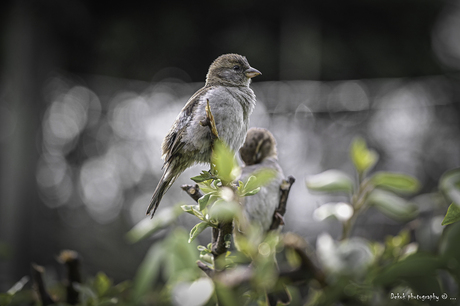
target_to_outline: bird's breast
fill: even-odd
[[[217,91],[217,92],[222,99],[215,98],[213,103],[210,99],[211,110],[214,115],[219,136],[235,153],[243,144],[249,123],[249,116],[252,112],[253,106],[255,103],[255,97],[237,88],[227,88]]]
[[[223,141],[236,153],[244,142],[249,123],[249,115],[251,114],[255,104],[255,96],[251,89],[246,87],[242,90],[236,87],[216,86],[207,90],[197,97],[198,101],[193,110],[193,119],[188,122],[186,131],[181,140],[185,143],[184,150],[188,154],[195,154],[196,161],[201,162],[209,162],[212,150],[211,134],[209,127],[200,124],[206,117],[206,107],[208,99],[215,122],[219,137]]]

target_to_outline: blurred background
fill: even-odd
[[[202,86],[210,63],[221,54],[235,52],[246,56],[251,65],[263,72],[252,83],[258,102],[250,125],[269,128],[277,139],[280,163],[286,174],[296,177],[289,199],[284,230],[298,233],[313,243],[319,233],[326,231],[337,238],[341,230],[337,222],[321,222],[313,218],[313,211],[323,203],[341,200],[308,193],[304,178],[334,167],[353,175],[353,168],[348,156],[349,145],[354,136],[361,135],[381,157],[375,169],[408,173],[417,177],[423,184],[422,193],[435,191],[442,172],[460,165],[460,1],[419,0],[335,1],[225,1],[170,1],[166,4],[155,1],[132,2],[59,0],[1,1],[0,9],[0,291],[5,291],[29,271],[31,261],[47,267],[47,273],[60,274],[54,257],[63,249],[74,249],[82,255],[85,274],[103,271],[116,281],[132,278],[148,247],[166,234],[162,231],[147,241],[132,245],[126,242],[124,234],[144,218],[147,205],[161,174],[161,142],[180,110],[191,95]],[[352,235],[381,240],[387,235],[397,233],[402,225],[370,209],[359,221]],[[191,199],[179,188],[206,167],[198,166],[184,172],[163,200],[159,210],[179,202],[191,204]],[[182,215],[178,223],[189,231],[196,222],[195,217]],[[433,225],[432,232],[438,233],[445,207]]]

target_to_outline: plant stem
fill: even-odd
[[[366,206],[366,201],[369,194],[372,191],[373,187],[369,179],[362,179],[362,175],[358,175],[358,182],[359,180],[358,190],[352,195],[351,200],[351,204],[353,208],[353,213],[351,217],[346,221],[342,225],[342,236],[340,240],[342,241],[350,237],[351,231],[358,216],[361,211],[365,210]]]

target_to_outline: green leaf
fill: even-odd
[[[140,305],[140,302],[143,296],[152,288],[153,284],[159,275],[160,271],[161,264],[166,254],[162,243],[157,243],[150,248],[138,269],[136,275],[134,279],[134,283],[133,294],[134,304]]]
[[[211,188],[218,189],[220,187],[222,187],[222,183],[221,179],[217,178],[215,180],[214,179],[210,185],[213,187]]]
[[[460,168],[459,168],[448,171],[441,176],[439,183],[439,187],[456,205],[460,206]]]
[[[337,170],[327,170],[327,171],[314,175],[307,177],[306,184],[307,188],[313,191],[326,192],[353,192],[353,182],[348,175],[341,171]]]
[[[460,270],[460,243],[458,243],[460,240],[460,223],[455,223],[445,228],[442,235],[439,246],[439,254],[443,257],[449,257],[456,258],[458,262],[457,266]]]
[[[215,170],[217,171],[217,177],[221,179],[225,185],[226,184],[234,181],[239,174],[240,170],[235,158],[235,154],[220,140],[216,140],[214,143],[214,147],[212,157],[212,162],[215,166]]]
[[[369,150],[366,143],[364,139],[360,137],[356,137],[352,142],[350,150],[350,156],[355,167],[358,173],[362,174],[371,169],[375,165],[378,160],[378,154],[373,150]]]
[[[211,195],[212,194],[208,193],[201,197],[198,201],[200,211],[201,211],[206,208],[207,205],[210,199]]]
[[[12,294],[4,293],[0,293],[0,304],[1,306],[5,305],[9,305],[13,298],[13,296]]]
[[[200,183],[198,183],[198,185],[203,194],[205,194],[216,191],[217,189],[216,185],[215,185],[218,180],[216,179],[212,180],[208,180]]]
[[[241,196],[249,196],[257,194],[260,190],[260,187],[257,188],[251,191],[243,193]]]
[[[194,226],[191,230],[190,233],[190,237],[188,241],[190,243],[202,232],[208,227],[209,227],[209,223],[205,221],[202,221]]]
[[[248,180],[245,185],[245,190],[248,192],[258,188],[266,185],[275,178],[276,174],[276,172],[272,170],[268,169],[264,169],[259,171],[258,171],[252,175],[251,176]]]
[[[221,187],[220,189],[212,192],[208,194],[209,196],[209,198],[208,199],[204,199],[202,200],[203,204],[199,202],[200,208],[201,212],[202,211],[207,207],[208,207],[218,199],[222,196],[221,195],[223,189]],[[203,196],[204,197],[207,195]]]
[[[209,214],[212,219],[226,221],[231,221],[234,217],[238,215],[241,209],[239,205],[233,202],[227,202],[223,200],[219,200],[214,203],[214,204],[210,210]]]
[[[206,263],[210,265],[208,266],[212,266],[212,265],[214,261],[213,256],[211,253],[202,253],[204,252],[200,253],[200,257],[199,258]]]
[[[199,245],[197,248],[200,252],[202,255],[210,253],[212,253],[211,249],[206,248],[205,246]]]
[[[395,263],[380,272],[375,279],[375,283],[382,286],[386,286],[398,281],[401,279],[416,277],[423,278],[432,278],[435,274],[437,269],[438,269],[442,266],[442,262],[434,255],[426,253],[415,253],[408,256],[401,261]]]
[[[252,195],[257,193],[260,188],[261,187],[266,185],[275,178],[276,174],[276,172],[270,169],[264,169],[258,171],[249,177],[245,183],[243,188],[239,190],[240,196]]]
[[[441,258],[444,263],[445,267],[454,272],[457,279],[460,279],[460,243],[459,245],[460,237],[460,223],[458,222],[453,224],[446,227],[443,232],[439,245],[439,253]]]
[[[182,205],[181,208],[184,212],[186,212],[190,214],[193,214],[193,211],[192,210],[194,206],[197,206],[195,205]]]
[[[419,276],[407,277],[409,276],[403,276],[403,280],[408,283],[411,288],[418,294],[423,295],[429,292],[433,295],[443,297],[443,291],[441,288],[439,279],[435,273],[431,275],[425,275],[421,277]],[[439,303],[434,301],[430,301],[432,302],[428,302],[428,305],[439,305]]]
[[[243,191],[244,190],[249,191],[257,188],[258,187],[256,182],[257,180],[256,176],[252,175],[253,176],[250,176],[244,185]]]
[[[452,224],[452,223],[460,221],[460,207],[458,206],[454,203],[452,203],[449,207],[445,216],[442,222],[442,225],[445,225]]]
[[[394,192],[407,193],[414,193],[419,189],[420,185],[419,181],[415,178],[409,175],[397,173],[387,172],[377,172],[370,179],[373,185],[377,187],[389,190]]]
[[[375,189],[370,194],[368,198],[369,204],[374,206],[380,211],[384,214],[393,219],[400,221],[407,221],[412,219],[416,217],[418,213],[418,209],[415,205],[396,195],[392,193],[383,190]]]
[[[134,243],[139,241],[148,237],[157,231],[164,228],[168,226],[172,223],[183,213],[183,209],[177,205],[172,207],[168,207],[159,212],[157,216],[153,219],[147,218],[144,219],[137,224],[127,233],[125,237],[129,242]]]
[[[200,209],[199,205],[182,205],[181,208],[186,212],[197,217],[201,220],[203,220],[205,219],[203,214],[200,210]]]
[[[196,183],[200,183],[208,180],[215,179],[215,176],[214,176],[207,171],[205,171],[203,170],[199,176],[192,177],[191,180],[195,181]]]
[[[245,186],[244,182],[243,182],[240,180],[238,180],[237,184],[236,182],[238,192],[242,191],[244,188],[244,184]]]
[[[215,291],[217,298],[219,302],[222,306],[227,306],[244,305],[243,298],[240,294],[235,294],[235,291],[230,288],[230,287],[220,283],[221,282],[215,282]]]
[[[201,220],[205,220],[205,218],[203,214],[199,209],[199,205],[194,205],[192,208],[192,213]]]
[[[98,297],[102,297],[108,290],[112,285],[112,281],[108,278],[106,274],[102,272],[99,272],[96,276],[94,283],[94,286],[96,290]]]
[[[374,280],[374,283],[379,286],[386,287],[397,284],[403,281],[409,285],[417,294],[425,294],[429,292],[439,296],[442,294],[439,282],[436,277],[436,270],[442,267],[442,261],[434,255],[426,253],[415,253],[408,256],[404,259],[395,263],[384,269],[378,274]]]
[[[196,262],[199,258],[199,254],[197,251],[197,246],[194,241],[188,242],[190,235],[187,231],[180,227],[177,227],[164,241],[163,247],[168,255],[165,259],[163,272],[162,276],[171,284],[180,280],[187,280],[191,281],[200,275],[200,271],[196,266]]]

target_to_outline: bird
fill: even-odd
[[[278,206],[280,198],[280,186],[284,178],[284,173],[278,162],[276,145],[276,141],[272,133],[268,130],[263,128],[254,127],[249,129],[244,143],[239,152],[241,159],[244,164],[239,180],[244,182],[251,176],[264,169],[272,170],[274,173],[274,178],[261,188],[257,194],[242,198],[243,214],[245,220],[260,227],[263,232],[267,232],[270,229],[275,211]]]
[[[184,170],[198,163],[211,163],[213,136],[209,128],[201,123],[206,120],[206,105],[209,103],[219,137],[233,152],[237,152],[244,142],[249,123],[249,118],[256,104],[256,97],[250,86],[252,78],[261,75],[260,71],[250,66],[246,57],[235,53],[221,55],[213,61],[209,67],[206,77],[205,85],[191,96],[176,118],[173,124],[162,143],[163,173],[151,199],[146,214],[153,217],[164,195]]]
[[[239,235],[245,235],[245,229],[243,225],[250,223],[255,226],[262,234],[266,234],[270,229],[274,218],[282,216],[275,216],[275,211],[280,203],[280,187],[284,179],[284,174],[282,169],[278,162],[276,145],[276,141],[272,133],[268,130],[263,128],[254,127],[249,129],[244,143],[239,152],[241,159],[244,164],[239,180],[245,182],[251,176],[263,170],[270,170],[274,172],[274,177],[265,185],[260,188],[259,192],[253,195],[241,198],[243,222],[239,222],[235,224],[234,233],[234,240],[237,245]],[[278,284],[266,293],[268,305],[288,304],[292,300],[289,292],[284,284]],[[279,269],[274,257],[275,269]]]

